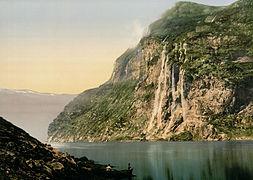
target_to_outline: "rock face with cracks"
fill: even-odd
[[[149,34],[141,39],[140,43],[134,48],[128,50],[121,56],[116,61],[112,76],[107,82],[97,88],[85,91],[68,104],[63,111],[50,125],[48,131],[48,141],[64,142],[101,141],[178,140],[212,140],[253,139],[253,118],[252,114],[253,92],[253,15],[253,5],[251,0],[240,0],[229,6],[225,7],[214,7],[188,2],[179,2],[171,9],[164,13],[163,17],[150,25]]]

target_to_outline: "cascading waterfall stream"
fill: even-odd
[[[181,92],[181,100],[182,112],[183,120],[186,120],[186,114],[185,107],[186,103],[184,95],[184,70],[182,70],[181,79],[181,89],[180,94]]]
[[[162,54],[162,58],[161,69],[160,74],[158,80],[158,87],[155,93],[155,99],[152,114],[150,122],[147,129],[149,131],[154,127],[155,119],[156,117],[156,128],[160,127],[162,122],[162,102],[165,96],[166,96],[167,78],[167,63],[168,59],[165,54],[166,54],[166,46],[164,46],[163,49]],[[163,88],[161,88],[162,82],[163,84]]]
[[[172,64],[171,67],[171,92],[172,96],[171,109],[171,115],[173,115],[175,110],[176,110],[177,106],[178,103],[176,103],[177,95],[178,94],[177,91],[178,90],[177,85],[178,81],[176,80],[176,76],[178,76],[178,72],[177,67],[175,64]],[[169,124],[167,130],[163,133],[166,134],[171,131],[171,129],[174,125],[174,121],[172,120],[168,122],[170,123]]]
[[[187,103],[185,99],[185,88],[184,73],[185,73],[182,67],[179,67],[174,64],[172,65],[171,66],[171,92],[172,98],[171,107],[170,112],[171,110],[171,120],[169,123],[167,130],[164,134],[166,134],[172,130],[176,127],[181,123],[186,120],[186,112],[187,106],[186,108]],[[176,46],[175,50],[179,50],[180,56],[179,55],[179,60],[184,62],[188,60],[186,56],[187,52],[187,44],[185,43],[180,43],[179,48],[176,44],[175,46]],[[181,113],[181,115],[182,119],[179,119],[179,113]],[[178,102],[179,98],[180,98],[181,103]],[[179,107],[178,109],[180,103],[181,105],[181,110]]]
[[[172,86],[171,84],[172,94],[172,100],[171,111],[171,115],[175,109],[176,104],[175,103],[176,99],[175,95],[176,97],[175,93],[176,95],[175,80],[175,65],[172,65],[172,71],[171,75],[172,73],[171,79],[172,83],[171,81]]]
[[[167,66],[168,58],[165,57],[166,59],[164,67],[164,73],[163,71],[164,75],[163,88],[161,93],[160,94],[160,100],[158,108],[157,116],[157,120],[158,124],[157,127],[161,127],[162,123],[162,106],[163,100],[166,96],[167,92],[166,89],[167,91]]]

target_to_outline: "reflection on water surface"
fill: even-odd
[[[165,179],[174,180],[181,179],[185,180],[198,179],[196,180],[209,179],[221,180],[229,179],[248,180],[253,179],[253,141],[233,141],[229,142],[142,142],[120,143],[63,143],[51,144],[55,147],[60,150],[68,153],[77,157],[85,156],[99,163],[106,164],[110,163],[118,169],[126,169],[129,162],[134,169],[135,179],[156,180],[161,180]]]

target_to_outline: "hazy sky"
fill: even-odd
[[[113,64],[116,58],[122,54],[127,48],[132,47],[138,42],[143,33],[150,23],[157,19],[167,9],[172,7],[177,0],[0,0],[0,88],[17,89],[29,89],[41,92],[66,93],[79,93],[86,89],[96,87],[109,79],[113,68]],[[228,5],[236,0],[191,0],[195,2],[212,5]]]

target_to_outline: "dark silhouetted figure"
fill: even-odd
[[[109,163],[106,168],[106,171],[111,171],[111,167]]]
[[[130,163],[128,163],[128,170],[132,172],[133,169],[130,165]]]

